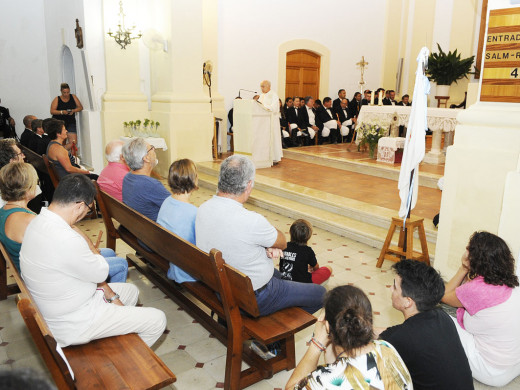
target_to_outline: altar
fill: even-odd
[[[432,108],[428,107],[427,112],[427,124],[429,129],[433,131],[432,142],[432,148],[425,156],[423,161],[426,163],[431,163],[435,164],[444,163],[445,159],[446,148],[453,143],[453,137],[458,115],[463,109]],[[375,106],[363,105],[358,116],[356,127],[360,126],[364,123],[379,123],[384,126],[388,126],[394,121],[394,117],[397,117],[397,125],[407,127],[412,106]],[[445,136],[444,147],[441,151],[442,132]]]

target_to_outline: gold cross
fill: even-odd
[[[362,56],[362,60],[359,62],[355,64],[359,66],[362,68],[363,68],[369,64],[370,63],[366,62],[365,63],[364,56]]]

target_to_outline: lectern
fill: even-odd
[[[267,110],[259,103],[254,100],[238,99],[234,101],[233,120],[234,148],[234,153],[246,155],[250,157],[254,163],[256,168],[262,168],[271,167],[273,164],[271,153],[271,112]]]

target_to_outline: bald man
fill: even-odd
[[[124,177],[129,171],[129,168],[126,164],[122,154],[122,149],[124,142],[120,140],[112,140],[107,145],[105,149],[105,154],[108,164],[102,171],[99,176],[97,182],[102,191],[107,193],[122,202],[122,185]]]
[[[282,155],[282,144],[280,126],[279,118],[280,116],[280,108],[279,97],[275,92],[271,90],[271,83],[267,80],[263,80],[260,85],[262,93],[257,101],[262,104],[267,111],[270,111],[271,115],[271,126],[270,149],[270,154],[272,162],[276,164],[281,161]]]
[[[32,121],[38,118],[35,117],[37,116],[31,115],[26,115],[23,119],[23,123],[25,127],[25,128],[20,138],[20,142],[23,146],[28,147],[29,147],[30,140],[34,137],[34,133],[32,130]]]

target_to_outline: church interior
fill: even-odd
[[[168,170],[173,161],[187,157],[197,164],[199,188],[190,199],[197,208],[216,193],[221,162],[240,148],[227,120],[236,98],[251,99],[260,91],[261,80],[268,80],[283,103],[287,97],[310,95],[320,99],[338,97],[338,90],[345,89],[347,99],[364,90],[394,90],[396,103],[408,94],[413,103],[418,55],[422,47],[458,51],[464,58],[474,56],[477,69],[484,50],[486,23],[490,10],[520,7],[516,0],[382,0],[314,2],[310,0],[289,1],[263,0],[87,0],[29,0],[22,2],[1,2],[0,45],[0,105],[8,108],[20,136],[25,114],[47,119],[51,100],[60,94],[59,84],[66,81],[85,109],[77,115],[79,156],[82,164],[98,174],[107,163],[103,150],[109,141],[130,136],[124,123],[148,118],[160,124],[152,136],[163,139],[165,147],[156,149],[158,164],[155,170],[167,188]],[[372,305],[374,326],[386,328],[403,322],[402,313],[392,308],[393,262],[386,260],[376,268],[393,218],[397,217],[401,202],[397,185],[402,164],[373,158],[352,139],[343,136],[338,143],[327,142],[284,148],[282,160],[273,166],[257,168],[253,191],[245,207],[262,215],[288,237],[292,221],[303,218],[314,226],[310,243],[320,264],[332,267],[332,276],[325,286],[327,290],[343,285],[357,285],[367,294]],[[428,109],[451,108],[453,114],[425,137],[425,159],[419,166],[417,203],[410,216],[422,220],[424,235],[416,234],[412,241],[415,252],[426,242],[428,260],[447,282],[457,271],[471,233],[484,230],[504,238],[517,262],[520,255],[520,102],[482,99],[483,80],[473,73],[451,85],[448,96],[441,95],[433,82],[427,99]],[[178,378],[168,389],[203,389],[224,388],[226,347],[135,268],[130,268],[128,280],[140,289],[139,304],[160,309],[166,313],[168,329],[152,349]],[[0,370],[30,367],[53,380],[17,309],[15,294],[0,302]],[[105,226],[101,218],[81,221],[78,226],[95,242],[101,232],[100,246],[106,245]],[[284,389],[292,371],[283,370],[246,389]],[[123,11],[134,38],[124,46],[107,33],[116,31]],[[303,358],[313,332],[312,326],[295,334],[296,364]],[[123,258],[134,249],[118,239],[115,252]],[[503,388],[520,389],[520,376]],[[493,388],[474,380],[475,389]],[[438,213],[441,219],[437,227],[432,220]]]

